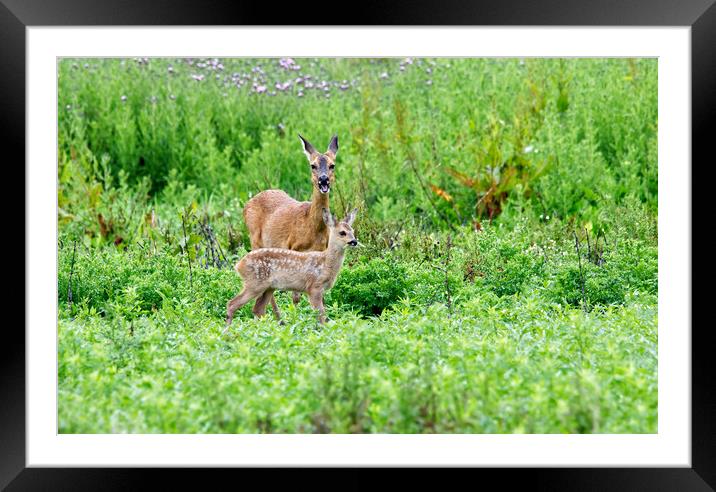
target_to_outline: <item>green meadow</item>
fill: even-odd
[[[58,408],[60,433],[657,433],[657,59],[131,59],[61,59],[58,64]],[[305,297],[294,307],[288,293],[276,294],[285,322],[279,325],[270,315],[254,320],[249,304],[237,312],[229,335],[222,335],[227,302],[243,285],[232,266],[251,249],[241,209],[259,191],[279,188],[299,200],[310,200],[313,185],[298,133],[324,152],[333,133],[340,140],[329,206],[340,217],[355,206],[360,210],[353,228],[362,247],[349,250],[335,286],[325,297],[329,322],[321,326]]]

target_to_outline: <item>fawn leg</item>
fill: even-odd
[[[323,301],[323,291],[312,291],[309,296],[309,300],[313,308],[319,312],[318,319],[319,323],[325,324],[325,313]]]
[[[301,296],[301,292],[295,291],[294,291],[292,295],[292,301],[294,305],[296,305],[300,302]]]
[[[235,311],[237,310],[254,298],[260,293],[255,291],[244,288],[241,293],[232,299],[227,303],[227,312],[226,327],[223,333],[228,332],[229,327],[232,322]]]
[[[266,311],[266,306],[273,294],[273,289],[268,289],[260,296],[258,298],[252,311],[256,317],[260,317],[264,315]]]
[[[272,289],[269,299],[270,300],[275,319],[279,322],[281,318],[281,314],[277,305],[274,294]]]

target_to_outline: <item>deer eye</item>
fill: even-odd
[[[335,167],[335,165],[330,165],[329,168],[331,170],[333,170]]]
[[[314,171],[315,170],[317,169],[317,166],[312,164],[311,167]]]
[[[342,236],[345,236],[346,234],[346,232],[344,231],[340,231],[340,233],[338,233]]]

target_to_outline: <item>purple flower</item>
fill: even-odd
[[[267,91],[267,87],[264,85],[258,85],[255,87],[255,91],[258,93],[264,93]]]
[[[202,81],[204,79],[204,75],[202,74],[192,74],[191,76],[194,80],[198,81]]]
[[[275,87],[277,90],[284,91],[290,87],[292,82],[288,81],[284,83],[277,82],[276,84],[275,82]]]

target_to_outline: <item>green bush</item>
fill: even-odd
[[[344,266],[333,288],[330,292],[329,302],[336,302],[340,305],[349,306],[364,315],[369,316],[380,315],[386,308],[395,303],[406,294],[408,287],[407,271],[405,266],[389,258],[375,258],[365,261],[358,262],[348,267]]]

